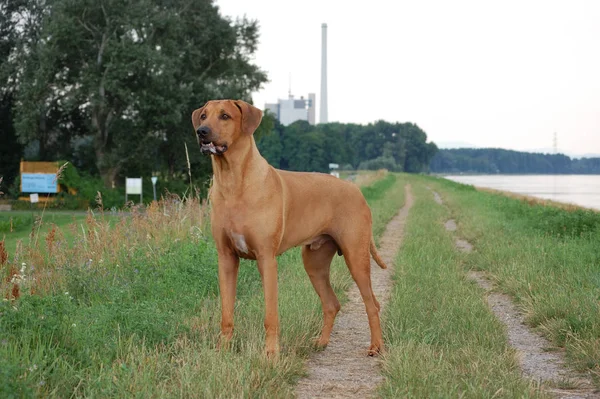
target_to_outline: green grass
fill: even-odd
[[[393,174],[389,173],[383,178],[374,182],[371,186],[362,187],[361,190],[372,210],[373,226],[373,232],[377,245],[379,242],[379,238],[384,231],[388,221],[397,213],[404,203],[404,190],[405,180],[403,175]]]
[[[25,264],[21,278],[22,294],[18,300],[0,302],[0,397],[292,397],[295,383],[304,373],[304,360],[313,351],[312,338],[318,335],[321,325],[320,304],[304,271],[298,248],[278,257],[282,355],[274,362],[264,357],[263,298],[261,281],[254,262],[241,262],[232,349],[216,351],[220,317],[215,248],[202,223],[192,219],[194,213],[178,213],[166,207],[118,220],[77,218],[75,228],[65,226],[73,216],[46,212],[44,219],[63,227],[53,242],[43,230],[33,251],[23,251],[0,269],[5,277],[10,267],[20,269]],[[464,276],[469,269],[486,270],[502,290],[512,295],[526,314],[528,323],[550,338],[556,346],[565,347],[569,362],[578,368],[598,375],[600,354],[600,275],[599,224],[596,214],[558,210],[475,190],[471,187],[429,177],[390,174],[361,189],[372,209],[376,240],[404,202],[404,183],[410,182],[417,200],[409,215],[404,242],[397,258],[393,293],[382,317],[387,351],[383,360],[384,383],[378,391],[382,397],[543,397],[536,385],[522,378],[514,351],[507,346],[505,330],[488,308],[482,290]],[[332,284],[341,300],[352,282],[342,257],[334,257]],[[467,255],[453,248],[457,234],[475,244],[476,251]],[[443,228],[444,220],[456,218],[459,230],[453,235]],[[426,185],[442,194],[448,208],[437,205]],[[25,211],[20,228],[26,239],[30,231]],[[58,245],[69,234],[74,248]],[[43,252],[47,244],[55,253]],[[27,289],[39,286],[39,293]]]
[[[302,265],[299,248],[289,251],[278,258],[282,354],[277,361],[270,361],[264,356],[263,297],[261,281],[254,262],[242,261],[240,269],[235,318],[235,331],[231,350],[216,351],[220,318],[217,272],[217,254],[212,240],[201,233],[206,227],[190,221],[190,212],[176,217],[174,211],[165,207],[114,224],[87,219],[73,229],[74,249],[63,248],[64,253],[27,252],[4,267],[4,274],[12,267],[21,268],[21,262],[26,263],[20,276],[22,296],[17,300],[0,302],[0,398],[39,396],[66,397],[292,397],[295,381],[304,374],[304,360],[313,351],[312,338],[318,335],[322,321],[320,304]],[[402,180],[394,176],[365,195],[372,207],[375,231],[380,231],[401,204]],[[341,299],[352,281],[342,258],[336,256],[332,268],[332,284]],[[30,294],[29,287],[45,280],[44,292]],[[47,244],[42,235],[39,241]]]
[[[10,254],[15,252],[18,240],[27,244],[31,233],[34,228],[39,231],[42,236],[46,234],[54,225],[65,230],[67,238],[72,239],[72,234],[65,227],[72,223],[84,220],[86,216],[83,212],[76,213],[65,211],[47,211],[43,212],[37,208],[34,212],[26,211],[8,211],[0,212],[0,240],[5,239],[5,245]],[[43,224],[34,226],[34,222],[40,218]]]
[[[515,353],[508,345],[503,327],[490,311],[484,299],[481,289],[465,278],[464,264],[470,255],[461,254],[455,249],[453,237],[443,229],[443,222],[450,217],[448,210],[434,202],[432,193],[425,188],[426,179],[419,177],[409,177],[416,201],[409,214],[402,246],[397,257],[393,291],[388,305],[382,317],[387,351],[384,357],[383,372],[386,378],[378,393],[383,397],[411,397],[415,398],[434,397],[466,397],[470,398],[515,397],[536,397],[541,395],[530,383],[522,379]]]
[[[501,290],[511,295],[525,314],[527,323],[543,334],[557,347],[565,347],[568,362],[577,369],[591,374],[600,385],[600,213],[582,210],[569,211],[510,198],[497,194],[476,191],[474,188],[439,179],[431,181],[431,185],[443,195],[459,225],[459,234],[474,244],[476,251],[466,259],[466,268],[488,271]]]

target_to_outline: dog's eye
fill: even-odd
[[[202,119],[200,120],[205,120],[206,118],[206,114],[202,114],[200,118]]]
[[[222,114],[221,119],[226,120],[230,118],[229,115],[225,114]]]

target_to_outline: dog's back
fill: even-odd
[[[275,169],[282,182],[282,193],[285,211],[284,224],[294,226],[285,230],[281,246],[283,250],[295,246],[303,244],[306,240],[322,234],[331,235],[339,245],[343,245],[341,236],[346,235],[356,229],[371,229],[371,212],[359,188],[354,184],[327,174],[319,173],[282,171]]]

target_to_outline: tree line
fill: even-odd
[[[0,171],[4,188],[16,183],[21,159],[32,161],[69,161],[86,181],[97,179],[97,185],[88,184],[85,191],[96,193],[96,186],[106,189],[122,186],[125,176],[159,176],[159,184],[173,192],[182,192],[189,186],[188,161],[195,184],[204,184],[211,175],[210,160],[198,151],[190,117],[192,111],[210,99],[229,98],[246,100],[267,81],[267,74],[252,62],[259,40],[258,22],[245,19],[232,20],[222,15],[213,0],[0,0]],[[285,169],[328,172],[328,162],[337,163],[347,168],[386,169],[411,172],[426,171],[436,148],[417,125],[381,122],[365,125],[333,123],[313,126],[301,121],[285,128],[267,114],[256,136],[263,154],[274,166]]]
[[[286,127],[273,120],[273,128],[258,137],[257,144],[263,156],[275,167],[289,170],[329,172],[329,163],[337,163],[341,169],[357,169],[366,170],[387,169],[391,171],[401,171],[414,173],[427,171],[430,160],[437,151],[436,144],[427,141],[427,134],[414,123],[394,123],[379,121],[365,125],[334,123],[311,125],[304,121],[297,121]]]
[[[563,154],[549,154],[533,153],[491,148],[476,149],[468,148],[460,149],[441,149],[432,159],[430,165],[430,171],[434,173],[460,173],[507,174],[600,174],[600,158],[589,158],[575,159]]]

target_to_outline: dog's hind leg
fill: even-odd
[[[359,290],[365,306],[368,318],[371,335],[371,343],[368,353],[371,356],[377,354],[383,350],[383,341],[379,315],[380,306],[374,295],[371,284],[370,273],[370,256],[367,244],[363,245],[355,245],[348,248],[343,248],[344,255],[346,263],[355,282]]]
[[[302,249],[302,255],[304,266],[314,288],[321,300],[324,318],[322,331],[320,338],[316,341],[316,345],[322,347],[326,346],[329,341],[335,318],[341,307],[339,302],[330,284],[330,265],[333,257],[338,249],[336,243],[332,240],[326,242],[316,250],[310,249],[310,245],[305,245]]]

